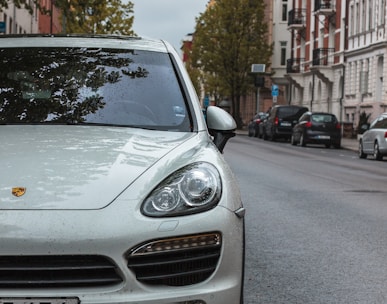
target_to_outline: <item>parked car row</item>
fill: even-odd
[[[328,148],[332,146],[339,149],[341,145],[341,126],[338,120],[334,114],[322,112],[311,112],[307,107],[291,105],[276,105],[269,110],[266,114],[260,113],[253,118],[249,124],[249,136],[256,136],[265,140],[270,140],[274,141],[278,139],[282,139],[290,141],[293,146],[299,144],[302,146],[309,144],[320,144],[324,145]],[[258,131],[250,131],[254,126],[257,130],[258,125]]]
[[[267,118],[268,114],[268,113],[263,112],[259,112],[259,113],[255,115],[249,123],[248,126],[248,136],[251,137],[259,137],[260,135],[260,124]]]
[[[259,113],[253,117],[248,126],[249,130],[247,135],[274,141],[280,138],[287,140],[293,145],[299,145],[304,147],[308,144],[316,144],[323,145],[327,148],[333,147],[337,149],[341,148],[341,141],[342,137],[341,130],[341,124],[335,115],[327,112],[312,112],[306,107],[291,105],[276,105],[265,113]],[[378,117],[370,124],[366,124],[360,127],[364,132],[359,141],[359,158],[366,158],[370,155],[377,160],[382,160],[384,156],[387,156],[387,111]]]
[[[299,144],[302,146],[309,144],[320,144],[324,145],[328,148],[332,146],[339,149],[341,145],[341,125],[334,114],[322,112],[311,112],[307,107],[291,105],[276,105],[269,110],[264,116],[262,112],[258,114],[249,122],[249,136],[256,136],[265,140],[269,140],[274,141],[278,139],[282,139],[290,141],[293,146]],[[253,126],[258,126],[258,130],[253,133],[250,129]],[[258,117],[259,115],[260,121],[258,122]],[[266,118],[261,118],[266,116]]]

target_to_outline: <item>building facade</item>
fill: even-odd
[[[14,4],[13,1],[9,1],[8,8],[3,8],[3,10],[0,14],[0,21],[4,27],[2,34],[34,34],[38,33],[49,34],[62,33],[61,12],[54,4],[55,0],[40,0],[41,9],[38,9],[36,5],[32,4],[32,1],[29,2],[32,6],[32,12],[23,7],[18,9]]]
[[[383,0],[316,0],[312,1],[300,0],[293,0],[289,13],[288,29],[292,37],[291,56],[288,61],[287,76],[291,84],[291,103],[304,105],[315,111],[323,111],[330,112],[338,116],[342,123],[352,125],[354,131],[358,127],[360,115],[365,112],[371,120],[387,110],[387,89],[383,81],[387,72],[384,58],[387,54],[387,35],[386,18],[387,2]]]
[[[38,17],[39,13],[37,8],[34,6],[32,14],[25,8],[18,8],[14,5],[13,1],[8,1],[8,8],[3,8],[3,10],[0,14],[0,22],[3,22],[4,28],[3,34],[17,34],[34,33],[38,33]]]
[[[346,6],[346,0],[293,0],[288,15],[288,30],[291,36],[291,56],[288,60],[287,69],[287,77],[290,83],[290,96],[289,103],[306,106],[312,111],[321,111],[334,113],[338,117],[342,118],[344,109],[344,98],[343,94],[344,86],[345,64],[346,36],[346,20],[345,16]]]
[[[347,2],[348,30],[348,42],[345,54],[346,60],[345,87],[344,118],[347,121],[352,121],[356,124],[362,112],[370,115],[371,120],[375,118],[382,113],[387,112],[387,88],[383,81],[386,79],[387,67],[385,59],[387,55],[387,32],[386,15],[387,5],[385,0],[352,0]]]

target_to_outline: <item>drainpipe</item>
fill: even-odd
[[[345,79],[345,63],[343,63],[342,72],[343,72],[342,79],[341,95],[340,98],[340,118],[342,124],[343,122],[343,103],[344,97]],[[343,135],[344,131],[342,126],[341,131],[341,135],[343,138]]]
[[[315,75],[313,72],[312,87],[312,95],[310,103],[310,111],[313,111],[314,94],[315,86]]]

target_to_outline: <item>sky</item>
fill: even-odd
[[[188,33],[193,33],[195,26],[195,18],[205,11],[208,0],[129,0],[133,3],[134,17],[133,29],[137,35],[145,36],[155,38],[160,38],[165,40],[172,44],[180,54],[181,43]]]

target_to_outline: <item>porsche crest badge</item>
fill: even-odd
[[[12,195],[16,196],[17,197],[23,196],[26,192],[26,188],[24,187],[13,187],[12,190]]]

